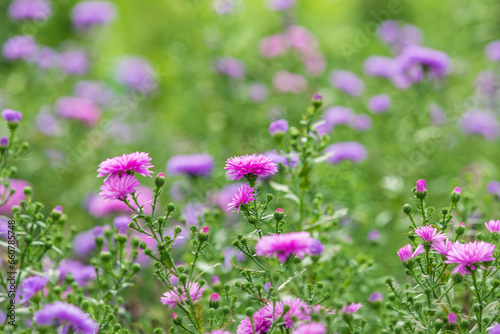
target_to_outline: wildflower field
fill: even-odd
[[[49,334],[73,333],[146,334],[179,333],[204,334],[451,333],[500,334],[500,209],[500,2],[491,0],[371,0],[1,0],[0,5],[0,325],[0,333]]]

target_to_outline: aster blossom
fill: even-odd
[[[326,329],[324,324],[319,322],[313,322],[311,323],[303,324],[297,327],[292,333],[293,334],[324,334],[326,333]]]
[[[417,247],[413,253],[413,250],[412,245],[408,244],[398,250],[397,254],[400,258],[402,262],[406,262],[408,260],[412,258],[414,258],[418,255],[423,253],[424,251],[423,247],[420,243]]]
[[[71,328],[74,332],[86,334],[94,334],[98,332],[99,326],[90,316],[78,307],[74,305],[59,301],[53,303],[44,305],[42,309],[34,313],[34,321],[39,326],[51,326],[64,325],[63,332],[68,332]]]
[[[278,258],[279,262],[285,262],[290,256],[294,255],[302,259],[306,255],[312,255],[316,254],[316,250],[318,249],[317,240],[311,237],[309,232],[303,232],[295,232],[265,236],[260,239],[255,247],[256,253],[259,257],[264,255],[267,257],[273,256]]]
[[[275,322],[279,319],[281,319],[283,325],[288,329],[293,327],[294,323],[294,319],[303,320],[310,320],[310,316],[311,310],[307,303],[303,301],[299,298],[294,298],[278,302],[274,304],[269,302],[264,308],[269,316],[270,316],[272,321]],[[284,309],[285,305],[289,305],[289,310],[284,314]]]
[[[228,203],[228,207],[227,210],[238,207],[237,208],[237,213],[239,213],[242,204],[247,204],[252,201],[256,199],[255,198],[254,188],[246,184],[243,184],[234,195],[232,199],[232,202]]]
[[[98,177],[101,177],[116,174],[120,174],[124,172],[134,172],[140,175],[150,177],[153,172],[148,169],[154,167],[150,162],[152,159],[150,158],[148,153],[142,152],[134,152],[129,154],[125,154],[112,158],[107,159],[100,164],[98,170]]]
[[[447,259],[444,263],[450,264],[454,263],[459,264],[453,269],[452,273],[458,272],[463,275],[471,272],[467,269],[475,270],[475,263],[482,262],[494,261],[493,253],[495,249],[495,245],[482,241],[476,241],[463,244],[456,242],[447,255]]]
[[[184,286],[178,286],[178,287],[164,293],[160,300],[163,305],[168,305],[169,309],[173,309],[175,306],[180,304],[183,305],[188,303],[189,299]],[[201,288],[199,284],[195,282],[188,282],[186,285],[190,298],[194,302],[200,299],[205,289]]]
[[[134,175],[126,174],[121,176],[119,175],[112,175],[105,179],[103,186],[100,187],[101,192],[98,194],[108,200],[114,200],[118,199],[123,200],[130,194],[136,191],[137,186],[139,186],[139,182],[137,180]]]
[[[260,334],[267,333],[272,325],[272,321],[270,319],[272,316],[265,307],[257,311],[252,315],[252,320],[248,316],[239,323],[236,333],[239,334]]]
[[[244,176],[250,174],[257,176],[265,176],[275,174],[278,170],[276,164],[272,160],[272,159],[261,154],[257,156],[256,154],[251,155],[239,156],[230,158],[226,161],[226,165],[224,169],[227,170],[227,174],[231,176],[231,180],[240,180]]]
[[[453,243],[448,239],[444,239],[446,240],[438,240],[437,242],[433,242],[431,245],[431,248],[438,253],[444,256],[447,256],[448,252],[452,249]]]
[[[350,314],[354,313],[360,309],[363,305],[360,303],[353,303],[349,304],[345,304],[342,309],[341,312],[341,313]]]
[[[21,298],[21,303],[25,303],[39,291],[48,283],[49,279],[48,277],[38,276],[32,276],[24,279],[20,285],[20,290],[22,291]]]
[[[500,232],[500,220],[490,220],[489,222],[485,223],[486,228],[487,228],[490,233],[496,232]]]
[[[414,230],[416,235],[420,237],[424,241],[431,242],[446,239],[446,235],[442,233],[443,232],[437,230],[437,228],[432,227],[427,224],[426,226],[419,227],[415,229]]]

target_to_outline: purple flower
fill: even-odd
[[[4,136],[0,137],[0,148],[7,148],[9,145],[9,138],[8,138]]]
[[[449,323],[452,324],[456,324],[457,320],[457,315],[454,313],[449,313],[447,318],[448,318]]]
[[[126,232],[130,222],[132,222],[130,216],[119,216],[113,219],[113,226],[117,229],[118,229],[120,234],[126,234]]]
[[[489,332],[489,334],[500,334],[500,324],[497,324],[497,325],[491,328]]]
[[[142,93],[145,94],[155,90],[157,86],[156,74],[148,61],[140,57],[134,57],[130,56],[122,59],[118,64],[115,73],[116,80],[123,85]]]
[[[382,56],[371,56],[365,60],[363,67],[366,75],[373,76],[381,77],[389,79],[393,77],[396,72],[396,63],[394,59],[388,57]]]
[[[294,6],[295,2],[295,0],[267,0],[268,4],[268,5],[271,10],[278,11],[286,10]]]
[[[288,122],[284,119],[280,119],[275,121],[270,124],[269,129],[270,134],[274,136],[274,135],[279,133],[282,134],[287,132],[289,127],[288,124]]]
[[[214,166],[214,160],[210,155],[205,153],[200,154],[182,155],[178,155],[174,156],[168,161],[166,166],[167,172],[173,175],[186,174],[192,176],[209,176],[211,173]]]
[[[104,184],[100,187],[101,193],[100,191],[99,195],[106,199],[110,200],[114,200],[118,199],[123,200],[127,198],[131,194],[135,192],[137,187],[139,183],[134,175],[126,174],[121,175],[113,174],[105,179]]]
[[[351,127],[359,131],[365,131],[371,128],[372,124],[372,120],[370,116],[366,115],[356,115],[356,116],[351,123]]]
[[[90,195],[86,201],[86,205],[90,214],[95,217],[100,217],[115,213],[131,213],[133,212],[126,204],[119,200],[107,200],[97,195]],[[151,211],[151,206],[144,204],[150,203],[153,199],[153,193],[152,189],[141,185],[137,189],[136,195],[139,203],[139,205],[144,206],[144,210],[148,215]],[[133,203],[132,206],[136,206]]]
[[[326,66],[326,61],[324,56],[318,52],[315,52],[315,51],[303,56],[303,61],[306,68],[308,72],[314,76],[316,76],[320,74],[325,70]]]
[[[363,93],[364,89],[364,84],[362,80],[355,74],[348,71],[339,70],[337,71],[333,71],[330,76],[330,83],[336,88],[350,95],[355,96],[359,96]]]
[[[272,58],[280,55],[286,52],[288,48],[287,37],[281,34],[276,34],[263,38],[260,43],[260,51],[263,56],[267,58]]]
[[[323,119],[326,121],[327,127],[331,130],[327,132],[331,132],[335,126],[343,124],[351,124],[356,117],[354,111],[350,108],[342,106],[334,106],[329,108],[325,111]]]
[[[315,38],[306,28],[294,25],[288,27],[286,34],[287,41],[290,46],[298,51],[302,54],[308,54],[317,48],[317,41]]]
[[[62,129],[57,118],[50,112],[46,110],[43,110],[37,115],[36,122],[38,130],[46,135],[51,136],[58,136],[62,134]]]
[[[310,322],[312,323],[303,324],[299,325],[292,333],[293,334],[327,334],[326,329],[324,324],[319,322]]]
[[[83,1],[76,4],[72,11],[72,21],[74,26],[78,29],[87,29],[92,27],[96,25],[104,25],[109,23],[115,18],[116,14],[116,10],[115,6],[112,2],[104,1]]]
[[[337,164],[342,161],[349,160],[357,163],[362,161],[366,159],[367,155],[367,151],[363,145],[357,142],[339,142],[334,144],[330,145],[325,149],[325,153],[329,153],[330,155],[327,160],[329,162],[333,164]]]
[[[281,164],[284,166],[290,167],[292,170],[299,163],[300,159],[297,153],[295,152],[291,152],[291,153],[287,155],[283,155],[278,153],[274,150],[270,151],[268,151],[264,153],[264,155],[272,159],[272,161],[276,163],[277,165]]]
[[[217,68],[219,72],[233,78],[238,79],[243,79],[245,76],[245,70],[246,72],[245,66],[242,62],[234,58],[220,58],[217,63]]]
[[[129,154],[124,154],[121,156],[113,157],[101,162],[97,171],[99,177],[111,175],[120,174],[124,172],[132,171],[140,175],[147,177],[148,176],[150,177],[153,172],[148,169],[154,167],[150,162],[152,159],[150,158],[148,153],[142,152],[134,152]]]
[[[177,305],[186,305],[189,300],[187,295],[188,292],[192,301],[194,302],[200,299],[205,289],[201,288],[199,284],[195,282],[188,282],[186,285],[187,287],[187,294],[185,288],[181,285],[171,290],[164,293],[160,300],[163,305],[168,305],[169,309],[173,309]],[[178,291],[180,288],[181,292]]]
[[[446,263],[450,264],[454,263],[459,264],[453,269],[452,273],[458,272],[462,275],[470,273],[468,269],[475,270],[474,263],[483,262],[494,261],[493,253],[495,249],[495,245],[482,241],[475,241],[464,244],[457,242],[453,244],[452,249],[448,252]]]
[[[436,252],[444,256],[447,256],[448,253],[451,249],[453,245],[453,242],[452,242],[448,239],[444,240],[438,240],[437,242],[433,242],[431,245],[431,248]]]
[[[486,46],[485,50],[485,54],[487,58],[493,61],[500,61],[500,41],[493,41]]]
[[[303,92],[307,87],[307,80],[303,76],[286,71],[280,71],[275,74],[273,80],[273,86],[277,91],[286,93],[287,92],[298,94]]]
[[[92,126],[96,125],[99,121],[101,117],[101,109],[89,100],[77,97],[61,97],[56,103],[54,108],[56,113],[60,116],[67,119],[73,119],[78,120],[88,126]]]
[[[61,62],[60,56],[57,52],[52,49],[48,47],[42,47],[40,48],[39,48],[34,56],[34,61],[39,68],[42,69],[52,69],[57,67],[60,66],[60,60]]]
[[[240,180],[244,176],[248,174],[252,174],[256,176],[265,176],[274,174],[278,171],[275,163],[269,158],[263,155],[258,155],[253,154],[253,155],[238,156],[230,158],[226,161],[226,165],[224,169],[227,170],[227,174],[231,176],[231,180]]]
[[[21,112],[9,109],[3,109],[2,112],[2,117],[9,123],[17,123],[22,120],[22,116],[23,116]]]
[[[496,195],[500,197],[500,182],[496,181],[490,181],[487,185],[487,189],[488,193]]]
[[[369,100],[368,104],[368,108],[374,113],[382,113],[386,111],[390,108],[391,104],[391,100],[389,96],[385,94],[381,94],[373,97]]]
[[[495,222],[493,219],[486,223],[485,224],[486,227],[490,233],[496,232],[500,232],[500,220],[496,220]]]
[[[429,112],[431,119],[431,123],[435,126],[439,126],[443,125],[446,120],[446,115],[443,111],[437,104],[433,103],[432,103],[429,108]]]
[[[36,54],[37,50],[37,46],[35,41],[32,36],[26,35],[22,35],[20,36],[16,36],[9,39],[4,44],[2,52],[4,57],[8,60],[14,60],[19,59],[28,60]]]
[[[424,74],[428,74],[429,78],[443,78],[448,74],[450,65],[449,57],[443,52],[422,47],[417,45],[413,45],[405,48],[401,54],[396,59],[396,67],[397,67],[395,80],[400,83],[400,87],[405,88],[412,84],[411,83],[420,81],[424,78]]]
[[[377,292],[373,292],[370,296],[368,300],[370,302],[379,302],[383,301],[384,297],[383,295]]]
[[[420,193],[423,193],[427,191],[426,181],[423,179],[418,179],[416,183],[416,191]]]
[[[104,82],[92,81],[80,81],[75,85],[74,92],[75,96],[89,100],[98,105],[105,106],[109,104],[113,94],[106,84]]]
[[[8,11],[9,16],[14,19],[19,20],[29,20],[42,21],[46,19],[50,16],[51,12],[51,4],[46,0],[14,0],[10,5]]]
[[[310,243],[309,255],[315,256],[316,255],[320,255],[322,254],[324,249],[324,245],[318,240],[314,238],[313,237]]]
[[[10,198],[0,207],[0,214],[7,215],[12,215],[12,206],[20,206],[20,202],[26,199],[23,189],[28,186],[32,186],[27,181],[18,179],[7,179],[10,184],[6,191],[4,183],[0,184],[0,197]],[[15,192],[9,197],[8,197],[13,190]]]
[[[254,188],[246,184],[243,184],[234,195],[231,202],[227,204],[227,210],[229,210],[237,207],[237,212],[238,214],[242,204],[247,204],[252,201],[255,200],[255,192]]]
[[[413,250],[412,245],[408,244],[398,250],[397,254],[400,258],[402,262],[406,262],[406,261],[419,255],[425,252],[422,245],[420,243],[417,247],[413,253],[412,252]]]
[[[494,139],[498,137],[499,133],[499,125],[498,121],[496,117],[493,113],[487,111],[475,110],[471,110],[465,113],[464,113],[461,119],[460,124],[463,131],[469,134],[477,134],[482,136],[488,139]]]
[[[282,321],[284,324],[285,328],[289,329],[292,328],[296,320],[310,320],[310,315],[311,311],[309,306],[303,301],[299,298],[294,298],[278,302],[274,304],[270,302],[265,306],[263,307],[264,311],[265,317],[275,322],[282,317]],[[289,311],[284,312],[284,308],[285,304],[289,306]]]
[[[476,90],[477,94],[481,96],[491,97],[495,96],[500,88],[500,80],[496,73],[492,71],[482,71],[477,77],[475,82]]]
[[[198,225],[201,217],[203,220],[203,216],[206,208],[203,203],[194,203],[190,202],[192,203],[187,203],[184,207],[182,211],[182,215],[185,221],[185,222],[188,226],[197,225]]]
[[[342,313],[348,314],[352,314],[359,310],[363,305],[360,303],[353,303],[349,304],[345,304],[342,309],[341,312]]]
[[[264,307],[255,312],[252,316],[252,321],[248,316],[240,322],[237,328],[237,334],[263,334],[268,332],[272,324],[271,317],[272,319],[272,314],[269,314],[269,311]]]
[[[412,25],[405,24],[400,27],[396,21],[389,20],[384,22],[379,26],[378,33],[379,38],[384,42],[392,47],[394,51],[398,53],[406,47],[420,44],[422,38],[420,30],[416,27]]]
[[[103,230],[101,226],[97,226],[87,231],[83,232],[76,235],[73,241],[73,250],[76,255],[83,257],[95,249],[95,238],[103,235]]]
[[[21,303],[25,303],[31,299],[38,291],[42,290],[49,281],[49,277],[37,276],[31,276],[24,279],[20,285],[21,297]]]
[[[268,96],[268,92],[266,86],[260,83],[255,83],[249,86],[249,97],[255,102],[262,102],[266,100]]]
[[[426,226],[419,227],[415,229],[414,230],[415,234],[420,237],[423,241],[432,242],[441,240],[446,239],[446,235],[442,232],[437,230],[437,228],[432,227],[427,224]]]
[[[256,253],[259,256],[271,257],[272,256],[277,257],[280,262],[285,262],[290,256],[294,255],[302,259],[306,255],[311,255],[317,248],[316,242],[317,240],[311,237],[309,232],[290,232],[292,233],[278,234],[264,236],[258,241],[255,247]]]
[[[379,239],[380,237],[380,232],[378,230],[374,229],[374,230],[369,231],[367,238],[370,241],[375,241]]]
[[[86,73],[89,67],[89,62],[87,57],[84,51],[80,50],[69,50],[60,54],[60,62],[61,66],[65,73],[72,75],[82,75]]]
[[[87,266],[82,263],[78,261],[72,260],[63,260],[57,269],[59,272],[59,280],[61,281],[70,273],[79,286],[84,286],[87,281],[94,280],[96,277],[96,272],[94,266]]]
[[[98,332],[99,326],[89,315],[76,306],[74,305],[59,301],[53,303],[44,305],[42,309],[34,313],[33,319],[38,326],[55,326],[64,325],[64,331],[71,329],[75,332],[79,332],[85,334],[94,334]]]

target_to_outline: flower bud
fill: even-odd
[[[461,199],[461,188],[459,187],[455,187],[451,195],[451,201],[454,203],[456,203],[460,201]]]
[[[465,232],[465,224],[461,223],[460,223],[455,230],[456,235],[459,236],[464,234]]]
[[[311,102],[313,107],[317,109],[320,108],[323,102],[323,97],[320,95],[316,93],[314,93],[312,97],[312,98]]]
[[[155,184],[157,188],[162,188],[165,183],[165,174],[161,172],[159,173],[158,173],[156,178],[155,179]]]
[[[134,274],[140,271],[141,269],[141,265],[138,263],[134,263],[132,266],[131,270],[133,274]]]
[[[485,238],[484,234],[480,232],[480,234],[479,232],[476,236],[477,240],[482,241],[485,239]]]
[[[212,293],[212,295],[210,297],[209,303],[209,307],[214,309],[218,309],[220,305],[220,295],[216,293]]]
[[[427,195],[427,190],[426,181],[423,179],[419,179],[416,183],[416,188],[415,193],[416,197],[420,199],[424,199]]]
[[[179,317],[178,317],[176,313],[172,313],[173,323],[178,326],[181,326],[182,324],[182,319]]]
[[[208,240],[209,232],[209,228],[210,227],[206,226],[199,231],[198,235],[198,239],[202,242]]]
[[[175,209],[175,207],[173,203],[168,203],[166,207],[166,210],[168,214],[174,211]]]
[[[23,191],[26,196],[30,196],[32,193],[32,188],[28,186],[26,187],[24,187]]]
[[[296,139],[300,134],[299,130],[295,127],[294,128],[293,126],[289,128],[289,132],[291,137],[294,139]]]
[[[102,262],[107,262],[111,261],[112,257],[111,253],[110,253],[106,251],[105,252],[101,252],[101,253],[99,257]]]
[[[284,214],[282,209],[280,208],[276,209],[276,210],[274,214],[274,217],[276,221],[280,221],[284,219]]]
[[[80,305],[80,306],[83,311],[88,313],[90,309],[91,305],[91,303],[87,300],[83,300]]]
[[[451,276],[451,279],[454,285],[460,284],[464,279],[464,278],[461,274],[457,273],[453,273]]]
[[[406,204],[403,206],[403,210],[405,214],[410,215],[412,212],[412,206],[410,204]]]
[[[7,149],[9,145],[9,139],[6,137],[0,137],[0,150],[3,151]]]
[[[245,315],[249,317],[251,317],[253,315],[254,311],[254,309],[250,307],[248,307],[245,311]]]

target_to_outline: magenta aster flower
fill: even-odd
[[[433,241],[437,241],[441,240],[446,239],[446,235],[442,233],[443,232],[437,230],[437,228],[431,227],[427,224],[426,226],[419,227],[414,230],[416,235],[420,237],[424,241],[432,242]]]
[[[101,111],[99,107],[89,100],[83,98],[75,97],[61,97],[56,103],[55,108],[55,112],[60,116],[67,119],[72,119],[80,121],[88,126],[93,126],[97,124],[100,119],[101,115]]]
[[[252,155],[239,156],[230,158],[226,161],[226,165],[224,169],[228,171],[227,174],[232,176],[231,180],[240,180],[244,176],[248,174],[252,174],[256,176],[266,176],[271,174],[275,174],[278,170],[276,164],[269,158],[261,154],[257,156],[254,154]]]
[[[500,220],[490,220],[489,222],[485,223],[486,228],[487,228],[490,233],[496,232],[500,232]]]
[[[333,71],[330,76],[330,82],[332,86],[339,90],[343,91],[348,94],[354,96],[359,96],[363,93],[364,89],[364,84],[362,80],[355,74],[351,72],[347,71],[340,70],[338,71]]]
[[[419,179],[416,183],[416,191],[422,193],[427,191],[426,181],[423,179]]]
[[[70,272],[78,286],[84,286],[88,282],[96,279],[96,272],[94,266],[89,265],[89,266],[85,265],[79,261],[73,260],[63,260],[57,269],[59,273],[59,280],[62,281]]]
[[[276,34],[263,38],[260,43],[260,51],[263,56],[267,58],[270,58],[278,56],[286,52],[288,48],[287,40],[286,36],[280,34]]]
[[[452,249],[448,253],[446,263],[450,264],[454,263],[459,264],[453,269],[452,273],[458,272],[463,275],[471,272],[467,269],[475,270],[475,263],[492,261],[494,260],[493,253],[495,249],[495,245],[482,241],[475,241],[464,244],[458,242],[453,244]]]
[[[448,252],[452,249],[453,243],[448,239],[444,240],[439,240],[435,242],[432,243],[431,248],[438,253],[444,256],[447,256]]]
[[[238,214],[242,204],[247,204],[252,201],[256,199],[255,198],[254,188],[246,184],[243,184],[234,195],[231,202],[226,205],[228,206],[227,210],[237,207],[237,212]]]
[[[402,262],[406,262],[408,260],[412,258],[414,258],[418,255],[425,252],[424,251],[423,247],[420,243],[412,254],[412,250],[413,251],[412,245],[408,244],[398,250],[397,254],[400,258]]]
[[[51,4],[46,0],[15,0],[9,5],[8,13],[10,17],[16,20],[27,20],[42,21],[46,19],[50,16],[51,12]]]
[[[343,313],[351,314],[359,310],[363,305],[360,303],[353,303],[349,304],[345,304],[340,312]]]
[[[184,305],[189,302],[188,294],[187,296],[184,286],[180,285],[179,286],[171,290],[164,293],[160,300],[163,305],[168,305],[169,309],[173,309],[177,304]],[[200,299],[205,289],[201,288],[199,284],[195,282],[189,282],[186,284],[188,291],[189,295],[192,301],[194,302]]]
[[[38,291],[42,290],[49,281],[49,277],[37,276],[31,276],[24,279],[20,285],[21,297],[21,303],[24,303],[31,299]]]
[[[500,324],[497,324],[497,325],[491,328],[489,332],[489,334],[500,334]]]
[[[273,256],[278,258],[279,261],[284,262],[291,256],[294,255],[302,259],[306,254],[311,255],[316,248],[316,239],[312,238],[309,232],[290,232],[292,233],[280,234],[276,234],[262,237],[255,247],[257,256],[261,256],[265,255],[267,257]]]
[[[454,313],[449,313],[448,315],[448,319],[449,323],[454,324],[456,324],[457,320],[457,315]]]
[[[70,328],[75,332],[86,334],[94,334],[98,332],[99,326],[89,315],[76,306],[74,305],[59,301],[53,303],[44,305],[42,309],[34,313],[34,321],[39,326],[56,326],[63,325],[63,330],[60,332],[68,332]]]
[[[271,135],[274,135],[278,133],[283,133],[287,132],[288,128],[289,128],[288,123],[285,119],[280,119],[271,123],[269,127],[269,131]]]
[[[134,175],[126,174],[121,175],[113,174],[104,180],[104,184],[100,188],[101,192],[98,194],[108,200],[114,200],[119,199],[124,200],[129,195],[136,191],[137,186],[139,186],[139,182],[137,180]]]
[[[326,334],[326,329],[323,323],[317,322],[313,322],[311,323],[303,324],[297,327],[292,333],[293,334]]]
[[[154,167],[150,162],[152,159],[150,158],[148,153],[142,152],[134,152],[129,154],[125,154],[112,158],[107,159],[100,164],[97,171],[99,177],[110,175],[117,174],[124,172],[132,171],[138,174],[146,177],[153,173],[153,172],[148,169]]]
[[[21,112],[9,109],[3,109],[2,112],[2,117],[9,123],[17,123],[21,120],[23,115],[22,114]]]
[[[12,212],[12,208],[15,206],[20,206],[21,201],[27,199],[23,191],[24,188],[32,185],[30,183],[24,180],[18,179],[7,179],[10,184],[7,190],[4,183],[0,184],[0,197],[9,198],[4,204],[0,206],[0,214],[7,215],[11,216]],[[14,191],[13,196],[8,197],[12,190]]]
[[[209,333],[210,334],[231,334],[233,333],[227,332],[229,331],[219,330],[214,330]]]
[[[266,312],[271,318],[272,322],[276,322],[279,318],[283,316],[282,321],[286,328],[292,328],[294,324],[294,319],[303,320],[310,320],[310,316],[311,310],[307,303],[303,301],[299,298],[292,298],[292,299],[281,301],[275,304],[269,303],[263,308],[268,312]],[[290,308],[288,312],[284,313],[284,305],[288,305]]]
[[[265,307],[257,311],[253,314],[251,320],[248,316],[241,321],[237,328],[237,334],[263,334],[268,332],[272,324],[271,320],[272,316]]]

